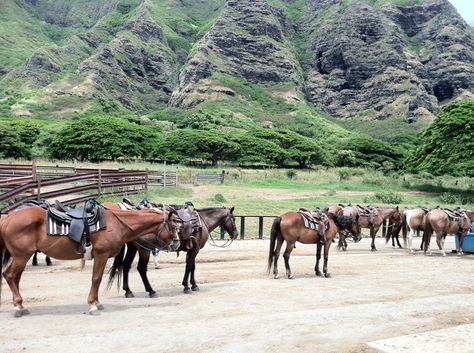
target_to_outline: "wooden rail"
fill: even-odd
[[[91,198],[95,198],[103,196],[136,194],[141,192],[146,193],[150,185],[156,185],[164,187],[170,187],[177,186],[178,177],[176,172],[157,173],[146,170],[132,171],[121,169],[105,169],[83,168],[52,166],[38,166],[34,163],[29,165],[7,164],[0,164],[0,212],[5,213],[13,209],[28,200],[51,199],[70,195],[71,197],[64,201],[65,204],[71,204]]]

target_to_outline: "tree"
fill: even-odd
[[[0,126],[0,158],[30,158],[30,153],[29,148],[22,142],[19,136],[12,127],[8,126]]]
[[[138,157],[145,158],[149,156],[151,149],[150,141],[156,136],[156,133],[146,127],[131,123],[123,119],[104,116],[88,117],[72,122],[68,125],[53,139],[52,144],[48,150],[50,156],[54,158],[88,160],[96,162],[106,160],[113,160],[119,158],[134,158]]]
[[[421,135],[422,143],[414,152],[408,161],[409,167],[413,172],[427,171],[434,175],[448,174],[458,176],[474,176],[474,100],[454,103],[444,108],[431,125]]]
[[[213,166],[217,165],[217,162],[221,160],[235,160],[239,146],[230,140],[226,134],[215,130],[208,131],[198,130],[184,129],[182,130],[176,130],[168,133],[163,136],[163,140],[156,146],[153,153],[153,157],[157,159],[174,161],[179,162],[188,161],[192,159],[210,160]]]

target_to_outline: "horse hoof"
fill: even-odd
[[[442,256],[445,257],[447,256],[446,253],[443,253]]]
[[[37,262],[33,262],[32,265],[33,266],[38,266],[38,263]]]
[[[158,297],[157,293],[154,291],[150,292],[149,291],[149,296],[150,298],[154,298]]]
[[[274,274],[274,279],[278,279],[279,277],[279,275],[278,274]]]
[[[104,306],[100,303],[99,303],[96,305],[98,310],[104,310]]]
[[[376,248],[372,248],[371,251],[377,251],[377,249]]]
[[[331,278],[331,277],[330,273],[325,273],[324,277],[327,278]]]
[[[126,298],[133,298],[135,297],[133,293],[134,292],[128,291],[130,292],[126,292],[125,295]]]
[[[197,285],[193,285],[195,286],[192,286],[191,290],[192,288],[192,291],[200,291],[200,289]]]
[[[288,274],[288,279],[294,279],[294,277],[291,273],[289,276]]]
[[[89,310],[89,315],[96,316],[100,315],[100,313],[98,309],[96,308],[92,309]]]
[[[24,309],[16,309],[15,308],[14,317],[19,318],[17,317],[21,317],[25,315],[29,315],[30,313],[31,312],[27,309],[23,308]]]
[[[183,293],[187,294],[191,294],[192,292],[190,288],[189,287],[185,287],[183,291]]]
[[[319,271],[317,271],[315,272],[316,276],[321,277],[322,275],[323,274]]]
[[[54,264],[50,263],[47,263],[47,266],[52,266]]]
[[[347,248],[343,247],[345,248],[342,248],[343,251],[347,251]]]

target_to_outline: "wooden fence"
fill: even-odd
[[[6,213],[28,200],[38,200],[42,198],[49,200],[66,196],[70,196],[62,202],[66,204],[74,204],[92,198],[117,195],[128,195],[140,193],[146,193],[150,185],[156,185],[164,187],[176,186],[178,181],[177,172],[160,173],[147,171],[129,171],[123,170],[41,166],[33,165],[22,165],[0,164],[0,213]]]
[[[253,215],[241,215],[236,217],[237,224],[236,225],[239,230],[239,235],[240,239],[245,239],[246,236],[253,238],[263,239],[264,235],[269,237],[272,224],[276,216],[260,215],[259,216]],[[387,220],[385,220],[382,229],[382,237],[385,237],[387,233],[391,232],[391,226]],[[225,235],[221,233],[220,238],[224,239]]]
[[[224,173],[219,173],[221,174],[196,174],[194,177],[194,184],[210,183],[214,182],[221,183],[221,185],[224,181]]]

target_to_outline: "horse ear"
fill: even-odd
[[[232,214],[234,210],[235,207],[233,207],[235,206],[231,207],[230,212]]]
[[[397,205],[396,210],[399,211],[399,206],[398,207]]]

